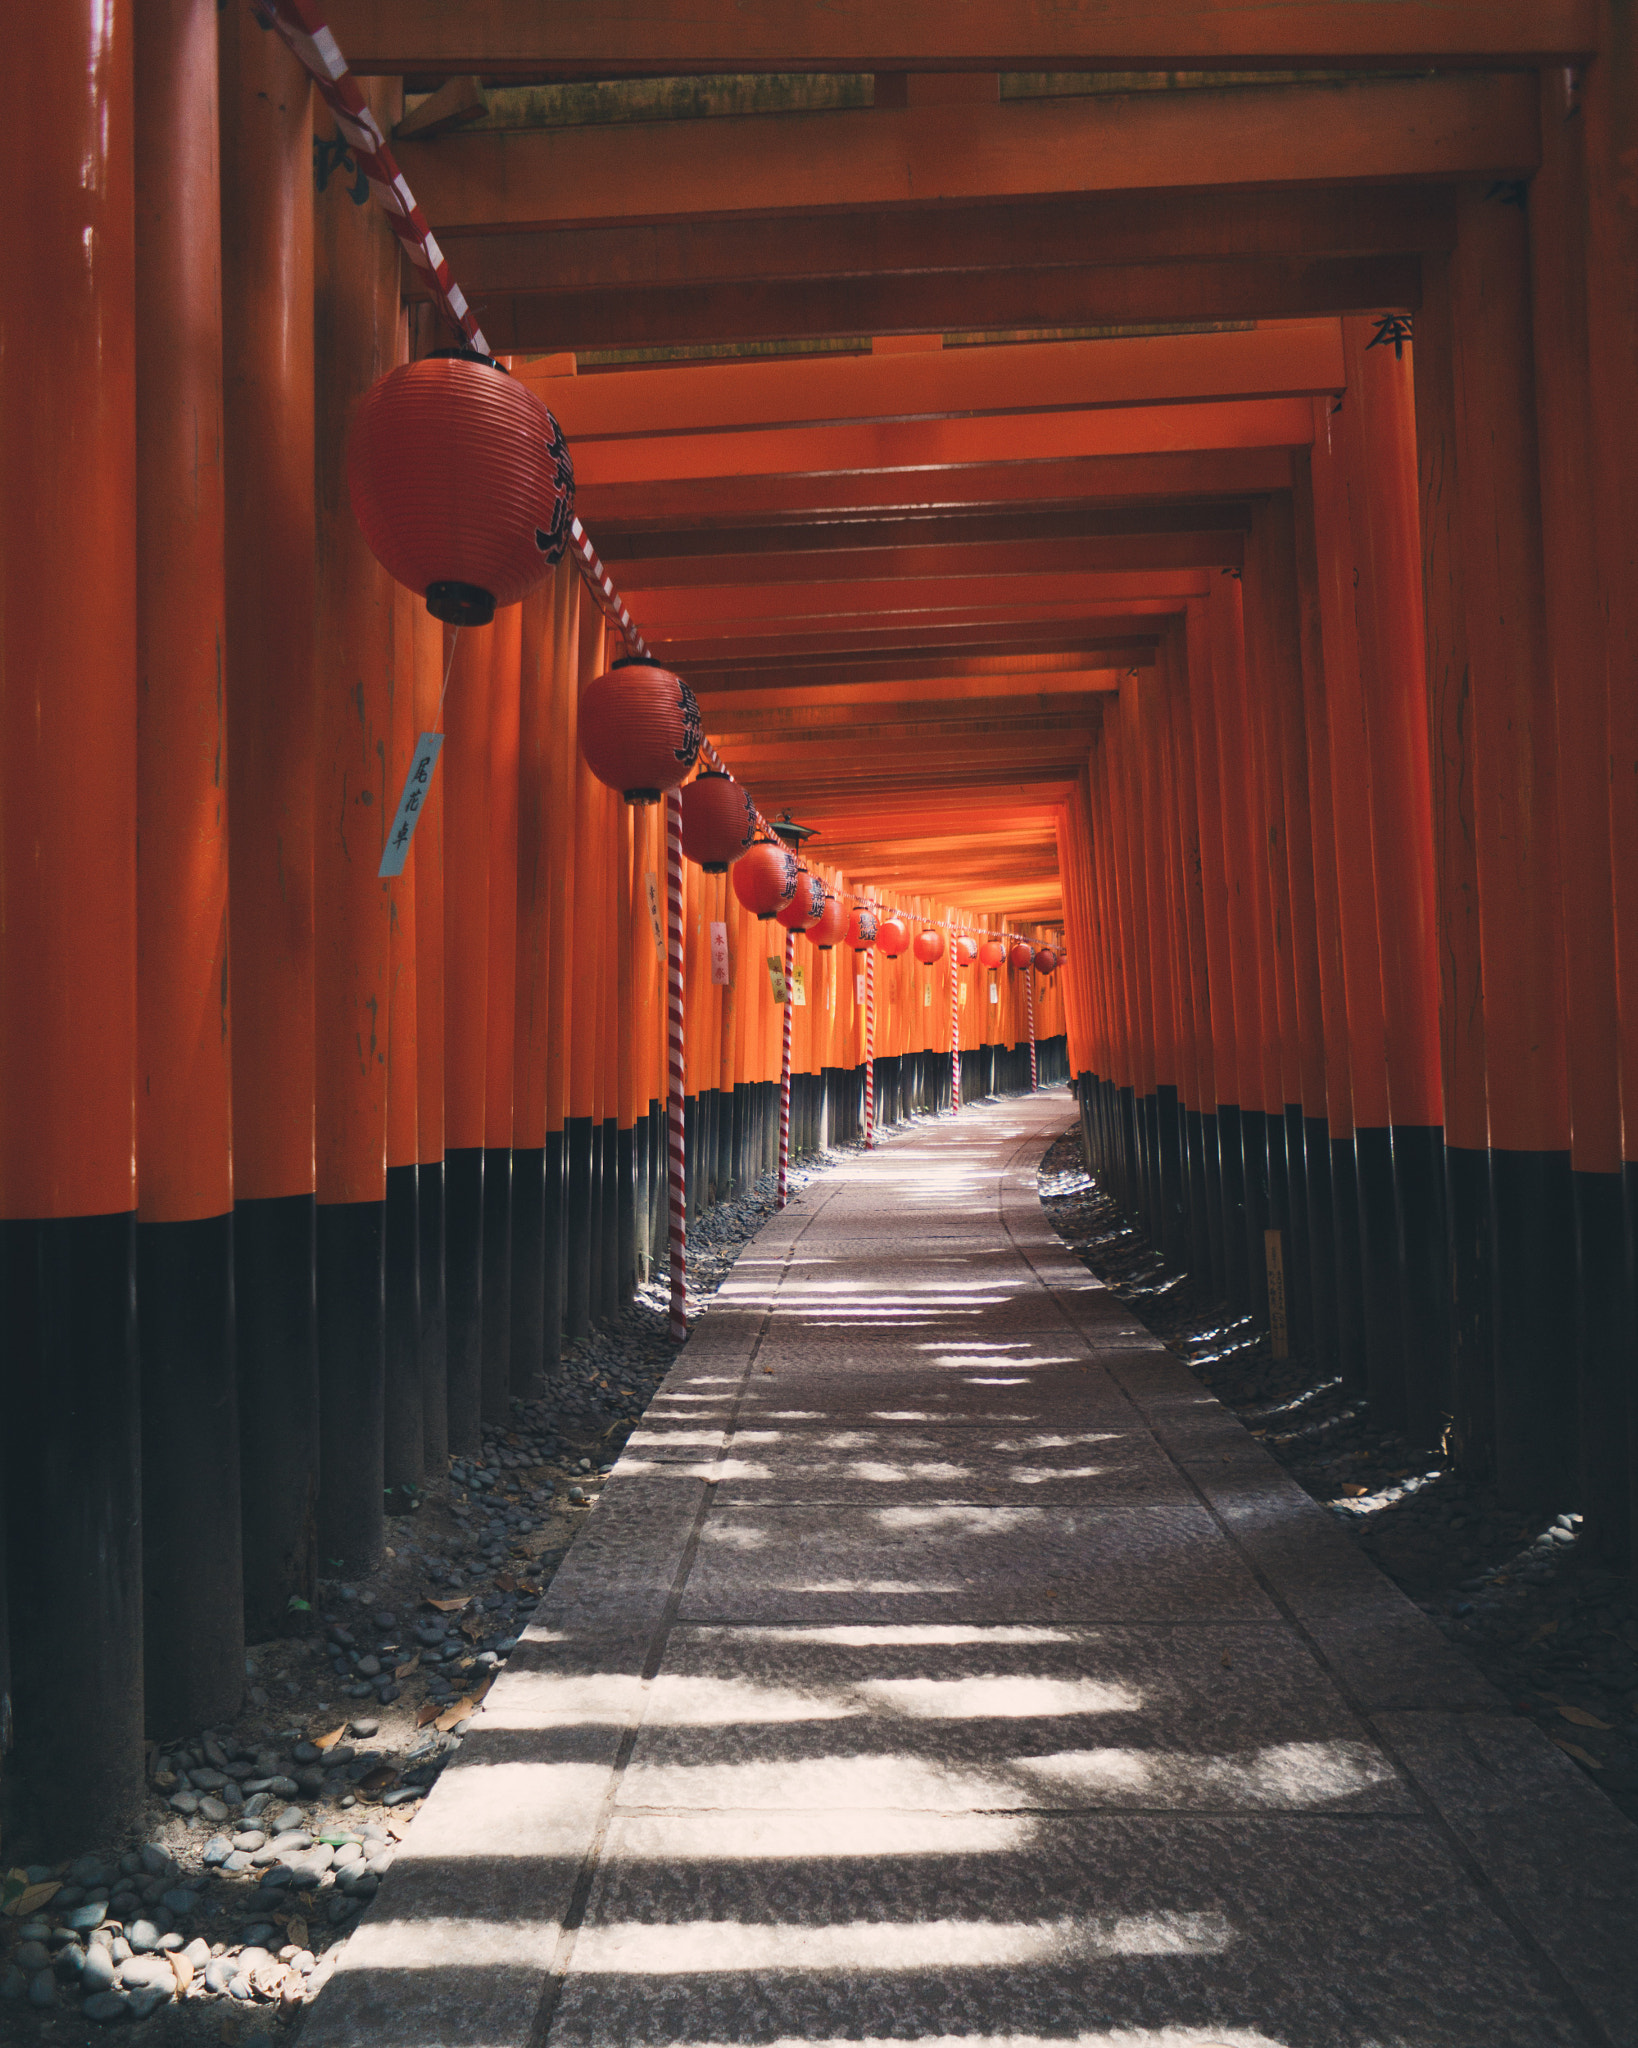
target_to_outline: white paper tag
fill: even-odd
[[[791,991],[793,1007],[806,1007],[807,1001],[804,966],[798,963],[794,965],[792,972]]]
[[[866,976],[862,973],[856,973],[855,982],[856,1002],[863,1005],[866,1001]]]
[[[989,985],[989,1002],[993,1005],[999,1005],[999,990],[998,985],[993,979]]]
[[[409,767],[404,787],[378,871],[380,878],[397,877],[404,868],[415,829],[444,740],[444,734],[428,733],[419,736]]]
[[[931,984],[924,986],[924,1007],[931,1007],[932,995]]]
[[[959,1007],[965,1007],[968,999],[968,988],[964,981],[959,986]]]
[[[730,959],[726,921],[710,921],[710,947],[713,984],[726,987],[731,984]]]
[[[775,1005],[785,1006],[788,999],[787,989],[781,961],[777,955],[767,955],[767,963],[770,985]]]
[[[657,954],[662,964],[666,957],[665,929],[660,907],[657,879],[655,872],[649,869],[645,875],[647,897]]]

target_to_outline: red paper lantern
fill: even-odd
[[[682,782],[697,759],[704,734],[697,703],[687,683],[650,660],[627,657],[585,686],[579,701],[580,750],[595,777],[609,787],[620,790],[628,804],[657,803],[662,792]]]
[[[878,921],[876,911],[870,906],[861,904],[856,906],[849,920],[846,935],[848,944],[857,952],[864,952],[876,943],[878,932]]]
[[[362,397],[352,420],[346,453],[349,493],[355,516],[373,554],[394,579],[424,597],[433,616],[456,625],[487,625],[497,607],[515,604],[541,583],[565,551],[573,514],[574,478],[568,447],[557,421],[537,397],[490,358],[469,350],[449,350],[391,370]]]
[[[823,913],[828,895],[821,878],[810,870],[802,869],[794,897],[784,908],[776,913],[776,920],[783,928],[804,933],[818,921]]]
[[[684,788],[681,795],[683,852],[707,873],[723,873],[753,844],[756,834],[756,812],[748,791],[724,772],[707,769]]]
[[[1034,956],[1034,964],[1037,971],[1044,975],[1052,975],[1058,964],[1058,956],[1054,949],[1048,946],[1037,950]]]
[[[1006,956],[1005,942],[997,938],[987,938],[979,947],[977,956],[981,965],[990,969],[997,969],[1004,963]]]
[[[1033,964],[1034,950],[1026,941],[1020,940],[1012,945],[1008,956],[1011,966],[1016,970],[1021,972],[1026,970]]]
[[[910,935],[906,923],[897,917],[884,920],[878,925],[877,942],[879,949],[886,957],[897,958],[906,951],[910,943]]]
[[[827,892],[823,910],[818,920],[807,932],[808,939],[820,950],[832,950],[847,934],[850,921],[846,904],[839,895]]]
[[[919,963],[930,965],[941,959],[945,950],[945,937],[943,932],[937,928],[927,927],[917,934],[913,943],[914,956]]]
[[[963,968],[970,966],[976,960],[978,952],[977,944],[970,937],[963,935],[957,938],[955,945],[955,958],[957,966]]]
[[[777,841],[757,841],[731,869],[733,891],[742,905],[762,921],[774,918],[796,895],[800,871],[795,853]]]

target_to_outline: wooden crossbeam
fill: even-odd
[[[801,722],[807,713],[821,709],[842,716],[850,707],[894,703],[976,703],[1018,700],[1046,703],[1056,697],[1111,693],[1119,687],[1120,671],[1112,669],[1069,669],[1055,672],[942,677],[863,684],[834,684],[827,688],[796,687],[732,692],[696,692],[707,728],[714,731],[750,714],[771,731],[783,724]]]
[[[657,641],[709,630],[724,640],[784,629],[840,630],[875,621],[888,630],[920,618],[932,625],[977,625],[1051,618],[1070,621],[1113,616],[1136,606],[1170,613],[1210,590],[1210,571],[1142,570],[1118,576],[1106,572],[1080,571],[984,575],[976,563],[970,572],[869,580],[807,581],[784,584],[683,585],[645,591],[642,611],[645,634]]]
[[[1185,572],[1243,565],[1244,539],[1237,530],[965,544],[959,537],[944,545],[848,549],[674,557],[624,563],[614,572],[626,594],[677,593],[685,589],[742,591],[768,584],[822,588],[923,578],[1028,579],[1046,574],[1091,578]],[[784,528],[780,534],[794,537],[800,529]]]
[[[647,222],[740,212],[767,214],[1051,197],[1071,193],[1422,180],[1528,175],[1540,161],[1536,81],[1525,73],[1495,72],[1426,77],[912,107],[543,129],[469,131],[401,147],[403,170],[437,230],[512,229],[570,222]]]
[[[488,78],[606,77],[788,71],[897,72],[1257,68],[1530,62],[1591,54],[1597,46],[1592,0],[1293,0],[1280,8],[1252,0],[913,0],[767,0],[752,11],[737,0],[603,0],[596,7],[545,7],[531,0],[331,0],[328,18],[353,67],[362,74],[480,74]]]
[[[805,654],[792,652],[770,661],[759,652],[729,660],[720,653],[688,663],[688,677],[700,692],[719,693],[783,686],[793,690],[919,680],[957,673],[984,674],[983,663],[991,664],[990,673],[1023,673],[1029,664],[1057,662],[1065,672],[1093,666],[1123,671],[1154,666],[1158,634],[1132,634],[1060,647],[958,645],[950,648],[877,651],[818,650]]]

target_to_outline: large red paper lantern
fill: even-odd
[[[770,920],[794,898],[800,875],[797,857],[788,847],[774,841],[757,841],[731,869],[731,880],[734,891],[741,904],[760,920]]]
[[[877,942],[880,951],[887,957],[896,958],[902,955],[910,945],[910,933],[905,922],[898,918],[890,918],[880,922],[878,927]]]
[[[942,931],[933,927],[927,927],[917,934],[913,943],[914,958],[923,965],[930,965],[942,958],[945,950],[945,937]]]
[[[432,615],[454,625],[487,625],[497,608],[517,603],[541,582],[564,553],[573,514],[574,480],[569,450],[558,423],[539,398],[486,355],[451,349],[393,369],[369,389],[355,410],[346,450],[349,493],[355,516],[373,554],[395,580],[424,597]]]
[[[962,935],[955,941],[955,959],[958,967],[965,968],[971,965],[977,959],[978,949],[976,942],[966,935]]]
[[[846,935],[848,944],[857,952],[867,951],[875,944],[878,932],[878,921],[876,911],[869,905],[859,904],[855,908],[849,920]]]
[[[657,803],[662,792],[683,782],[698,757],[703,735],[698,705],[687,683],[650,660],[627,657],[585,686],[579,701],[580,750],[595,777],[609,787],[620,790],[627,803]]]
[[[684,788],[681,795],[683,852],[707,873],[724,873],[754,842],[756,835],[756,811],[748,791],[724,772],[707,769]]]
[[[1012,945],[1008,956],[1011,966],[1021,972],[1026,970],[1032,965],[1034,957],[1033,948],[1025,941],[1019,940]]]
[[[827,892],[824,908],[818,920],[807,930],[807,937],[820,950],[831,950],[846,936],[850,922],[847,906],[840,896]]]
[[[776,921],[787,930],[805,932],[818,921],[824,910],[828,894],[821,878],[810,870],[803,869],[800,874],[794,897],[785,907],[776,913]]]
[[[979,946],[977,955],[979,963],[986,968],[995,969],[1002,965],[1006,957],[1006,947],[1003,939],[988,938]]]
[[[1044,975],[1052,975],[1058,964],[1058,955],[1052,947],[1048,946],[1037,950],[1033,958],[1036,971]]]

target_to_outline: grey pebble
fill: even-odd
[[[106,1905],[99,1901],[91,1901],[73,1908],[65,1917],[64,1924],[76,1932],[89,1932],[100,1925],[106,1916]]]
[[[232,1956],[224,1956],[210,1960],[204,1967],[204,1981],[207,1989],[213,1993],[222,1994],[226,1993],[233,1978],[239,1971],[238,1959]]]
[[[216,1835],[207,1841],[202,1852],[202,1861],[206,1868],[214,1868],[226,1864],[233,1851],[234,1843],[224,1836]]]
[[[140,1852],[140,1868],[152,1876],[169,1877],[175,1874],[177,1867],[171,1855],[159,1844],[150,1843],[143,1846]],[[123,1870],[126,1859],[122,1859]]]
[[[190,1816],[199,1810],[200,1800],[198,1796],[190,1792],[178,1792],[169,1799],[169,1805],[175,1812]]]
[[[126,1937],[133,1952],[150,1952],[159,1948],[162,1932],[152,1920],[140,1919],[130,1923],[126,1930]]]
[[[34,1973],[49,1967],[51,1958],[42,1940],[26,1941],[17,1951],[14,1959],[17,1966],[29,1973]]]
[[[258,1829],[238,1831],[232,1838],[232,1846],[235,1850],[249,1852],[263,1847],[268,1839],[265,1832]]]
[[[274,1837],[302,1828],[306,1817],[301,1808],[293,1806],[286,1806],[275,1817],[272,1823]]]
[[[138,2021],[146,2019],[175,1997],[175,1982],[174,1977],[168,1986],[157,1984],[134,1993],[129,2001],[132,2018]]]
[[[131,2012],[131,2001],[118,1990],[106,1990],[87,1998],[81,2008],[83,2016],[95,2022],[104,2024],[118,2021],[129,2016]]]
[[[11,2001],[21,2000],[26,1994],[28,1980],[25,1972],[14,1964],[6,1969],[0,1976],[0,1999]]]
[[[198,1895],[190,1888],[179,1887],[167,1891],[163,1894],[161,1903],[173,1914],[184,1915],[194,1911],[199,1903]]]
[[[350,1720],[349,1732],[356,1737],[367,1739],[376,1735],[379,1729],[379,1720],[372,1718]]]
[[[38,1972],[31,1977],[28,1986],[28,2001],[38,2007],[54,2007],[57,2001],[57,1987],[55,1975],[49,1968]]]
[[[211,1795],[205,1795],[199,1800],[198,1811],[203,1818],[214,1824],[219,1824],[229,1818],[231,1808],[225,1800]]]
[[[88,1950],[84,1966],[78,1975],[81,1988],[88,1996],[108,1991],[114,1982],[116,1968],[111,1952],[99,1944]]]
[[[133,1958],[119,1967],[118,1973],[120,1985],[126,1989],[140,1989],[159,1984],[173,1985],[175,1980],[168,1962],[158,1958],[143,1956]]]

